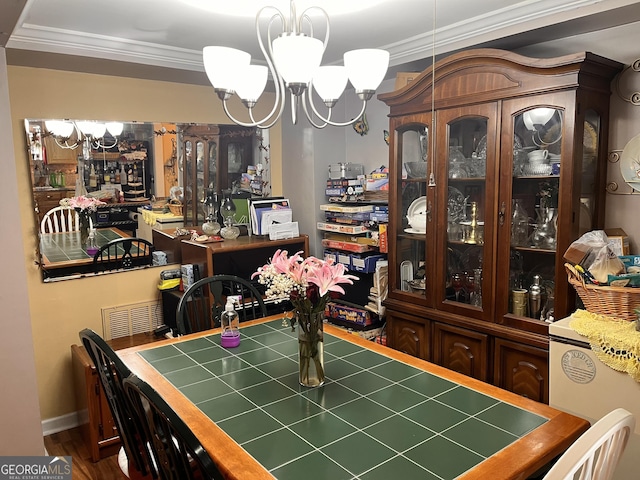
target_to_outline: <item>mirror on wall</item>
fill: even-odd
[[[93,261],[93,251],[116,238],[138,237],[154,242],[151,225],[157,217],[162,219],[153,228],[175,232],[175,228],[183,226],[197,228],[204,222],[203,202],[207,188],[212,189],[221,197],[224,190],[232,190],[236,195],[251,196],[268,195],[268,160],[268,131],[229,125],[189,124],[138,122],[105,122],[101,121],[26,119],[25,126],[34,204],[34,227],[39,235],[38,262],[46,282],[104,273]],[[67,205],[76,206],[80,196],[102,202],[85,220],[78,208],[58,208]],[[168,201],[172,196],[183,203],[180,208],[168,209]],[[169,264],[175,262],[176,255],[169,255]],[[177,248],[180,242],[168,242]],[[163,242],[156,250],[167,247]],[[256,172],[261,174],[258,183]]]

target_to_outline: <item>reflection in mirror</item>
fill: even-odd
[[[93,258],[87,251],[79,208],[73,198],[83,196],[104,202],[91,211],[90,226],[94,229],[91,242],[99,247],[112,240],[124,237],[138,237],[154,242],[154,229],[175,234],[175,228],[185,226],[200,230],[206,219],[203,207],[206,188],[212,188],[220,197],[223,189],[232,189],[235,197],[268,196],[268,131],[252,129],[237,126],[132,122],[127,123],[67,120],[37,120],[27,119],[25,125],[35,208],[35,227],[40,236],[38,257],[45,282],[102,273],[99,265],[94,265]],[[54,233],[41,231],[41,224],[48,211],[62,204],[72,204],[50,222]],[[156,250],[165,249],[168,244],[179,251],[166,252],[169,263],[180,263],[179,242],[167,242],[163,240]],[[162,262],[163,254],[155,254],[154,265]],[[256,170],[262,174],[257,182]]]

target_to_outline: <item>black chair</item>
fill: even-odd
[[[152,265],[154,247],[152,243],[142,238],[127,237],[113,240],[102,246],[95,254],[93,258],[93,267],[95,272],[123,269],[131,269],[136,267]]]
[[[84,329],[79,334],[82,342],[96,368],[100,382],[106,395],[109,407],[121,440],[128,461],[126,465],[120,465],[127,477],[131,478],[150,475],[154,478],[158,478],[147,448],[148,442],[142,422],[133,409],[124,390],[123,380],[130,375],[130,371],[113,350],[97,333],[90,329]]]
[[[143,419],[146,436],[150,441],[149,445],[157,462],[159,475],[162,480],[184,480],[188,479],[209,480],[220,480],[224,478],[211,458],[190,429],[157,392],[145,382],[133,375],[124,380],[124,389],[139,418]]]
[[[242,303],[235,308],[241,322],[243,321],[265,317],[268,313],[261,294],[252,283],[242,278],[232,275],[215,275],[197,281],[187,289],[178,304],[176,318],[178,334],[182,335],[207,330],[220,325],[220,317],[225,308],[227,295],[242,295]]]

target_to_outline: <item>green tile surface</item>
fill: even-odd
[[[151,348],[138,353],[279,480],[340,480],[425,479],[452,480],[546,422],[547,419],[331,335],[325,334],[325,366],[327,381],[323,387],[308,389],[298,384],[296,335],[279,320],[243,328],[241,346],[234,349],[224,349],[219,344],[219,335],[212,335],[169,346]]]
[[[74,260],[89,259],[93,257],[86,252],[86,247],[81,240],[79,231],[73,232],[44,234],[40,236],[40,252],[47,258],[50,263]],[[109,241],[123,237],[109,228],[103,229],[97,228],[95,237],[97,246],[100,247],[107,244]]]

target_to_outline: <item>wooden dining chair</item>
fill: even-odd
[[[576,478],[580,480],[610,480],[625,449],[630,436],[635,427],[635,420],[633,415],[625,409],[618,408],[603,417],[593,425],[571,445],[546,474],[543,480],[572,480]]]
[[[125,269],[129,269],[142,266],[152,265],[153,259],[152,254],[154,250],[153,244],[145,239],[133,237],[126,237],[112,240],[98,249],[93,258],[93,267],[95,272]]]
[[[73,207],[63,206],[59,206],[51,209],[45,213],[41,221],[40,228],[41,233],[57,233],[78,231],[80,227],[80,221],[78,212]],[[89,219],[89,229],[93,228],[93,222],[90,216]]]
[[[235,307],[241,322],[267,316],[267,310],[262,295],[252,283],[240,277],[220,274],[201,279],[190,286],[179,301],[177,308],[176,319],[178,334],[182,335],[210,329],[220,325],[220,317],[226,304],[226,298],[230,295],[237,295],[242,297],[242,302]]]
[[[220,480],[224,478],[218,468],[195,435],[184,422],[154,389],[135,375],[131,375],[123,381],[125,391],[138,416],[143,419],[143,425],[153,456],[157,462],[159,477],[163,480],[186,480],[190,479],[205,480]]]
[[[119,454],[119,465],[124,474],[130,479],[145,478],[157,478],[158,476],[149,452],[147,438],[142,421],[129,401],[124,389],[123,382],[131,373],[112,348],[96,333],[90,329],[84,329],[79,334],[81,340],[95,366],[100,383],[105,393],[111,413],[123,445]]]

